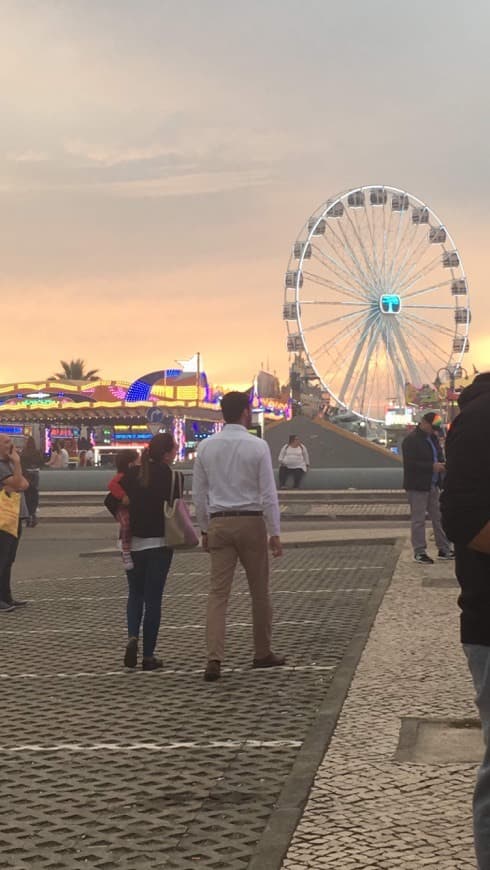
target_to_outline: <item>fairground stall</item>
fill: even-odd
[[[56,441],[62,441],[69,454],[71,465],[82,464],[87,451],[92,450],[94,465],[113,464],[118,451],[129,447],[142,449],[156,432],[172,432],[178,445],[178,461],[192,460],[199,442],[223,426],[219,404],[221,394],[211,389],[205,373],[186,372],[179,369],[168,369],[147,374],[132,382],[102,380],[90,381],[73,381],[51,380],[0,385],[0,432],[9,433],[20,448],[29,434],[33,436],[39,448],[48,456]],[[258,395],[254,394],[254,432],[262,434],[265,418],[282,419],[288,412],[287,404],[271,400],[264,405]]]

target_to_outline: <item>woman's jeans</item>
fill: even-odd
[[[490,870],[490,647],[479,645],[465,644],[463,648],[467,658],[476,692],[476,702],[480,716],[485,747],[483,760],[478,772],[473,802],[473,814],[475,846],[478,864],[478,870]]]
[[[289,468],[283,465],[279,465],[279,486],[283,487],[286,485],[288,477],[291,475],[293,476],[294,488],[299,488],[302,479],[305,473],[302,468]]]
[[[127,609],[128,637],[139,637],[141,622],[143,618],[143,657],[152,658],[155,649],[161,618],[161,606],[164,587],[171,563],[173,554],[173,550],[163,547],[131,552],[134,567],[127,572],[129,591]]]
[[[25,493],[26,506],[29,513],[29,518],[34,518],[38,509],[39,501],[39,470],[35,469],[27,469],[26,476],[29,482],[29,487]]]

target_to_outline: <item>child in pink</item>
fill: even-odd
[[[119,537],[121,545],[122,558],[125,570],[130,570],[134,567],[131,555],[131,535],[129,517],[129,499],[127,495],[120,485],[121,480],[129,468],[135,464],[138,460],[139,456],[137,451],[133,449],[119,451],[116,457],[116,463],[117,473],[111,480],[108,485],[108,489],[114,497],[120,503],[116,513],[116,519],[119,523]]]

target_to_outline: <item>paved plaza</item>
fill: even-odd
[[[475,870],[471,825],[471,801],[477,760],[483,751],[477,726],[472,687],[459,640],[457,589],[452,563],[443,562],[424,567],[412,562],[411,549],[406,541],[389,589],[386,593],[351,686],[329,749],[318,771],[310,797],[283,866],[284,870],[422,870],[429,867],[438,870]],[[434,740],[408,751],[399,747],[403,724],[411,726],[413,717],[435,725]]]
[[[126,673],[120,664],[124,641],[125,579],[118,560],[77,557],[88,542],[70,539],[68,525],[25,534],[16,568],[16,594],[30,598],[30,606],[3,618],[0,642],[2,701],[0,801],[9,805],[9,823],[0,833],[1,866],[20,869],[114,868],[246,868],[258,847],[274,807],[304,745],[350,641],[362,625],[368,601],[380,583],[388,581],[394,566],[394,544],[311,546],[287,550],[284,558],[274,563],[275,648],[288,654],[288,667],[271,671],[251,671],[251,625],[248,593],[243,577],[238,577],[229,614],[227,661],[223,679],[214,686],[202,681],[207,556],[195,553],[176,557],[168,582],[159,650],[165,661],[165,671],[156,674]]]
[[[139,870],[207,868],[227,870],[362,870],[468,870],[475,867],[471,841],[470,802],[479,746],[472,690],[458,642],[456,591],[450,562],[427,567],[413,564],[403,530],[297,531],[285,535],[291,545],[273,565],[274,648],[288,654],[288,667],[264,672],[251,670],[251,618],[245,578],[238,574],[229,613],[226,666],[222,680],[212,685],[202,682],[207,556],[199,552],[176,556],[168,581],[159,647],[166,668],[160,673],[125,672],[120,663],[124,642],[125,578],[118,559],[88,554],[109,550],[115,529],[104,523],[43,524],[24,535],[15,572],[15,593],[30,600],[29,608],[3,616],[0,628],[0,678],[3,704],[0,716],[0,812],[8,821],[0,831],[0,867],[18,870]],[[435,740],[417,744],[416,717],[437,727]]]
[[[347,503],[309,499],[283,501],[280,506],[281,519],[289,525],[289,521],[300,519],[316,521],[320,520],[355,519],[381,520],[392,519],[403,522],[409,520],[409,509],[405,500],[401,503],[356,503],[353,495],[351,503]],[[78,504],[74,500],[62,499],[53,500],[47,505],[42,506],[40,513],[43,522],[66,522],[67,518],[74,522],[103,522],[112,523],[113,519],[101,505],[99,496],[94,503]],[[194,514],[193,506],[190,504],[190,514]]]

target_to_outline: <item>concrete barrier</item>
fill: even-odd
[[[303,481],[302,488],[310,490],[344,490],[348,489],[369,490],[402,489],[402,466],[391,468],[314,468],[309,470]],[[40,491],[45,492],[90,492],[105,491],[109,481],[115,473],[114,469],[87,468],[89,469],[59,470],[42,470],[40,476]],[[184,475],[186,492],[190,491],[192,480],[192,469],[182,469]]]
[[[311,490],[343,490],[347,489],[376,490],[402,489],[403,477],[403,471],[402,466],[390,468],[329,468],[325,469],[315,468],[310,468],[304,478],[302,484],[303,488]]]

